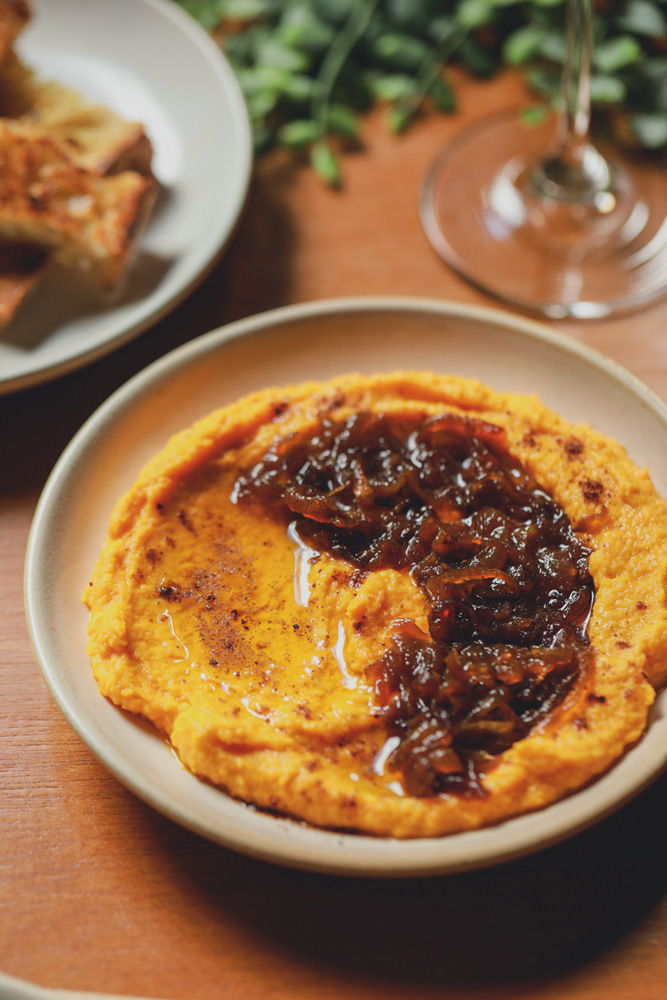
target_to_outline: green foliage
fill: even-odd
[[[261,152],[276,144],[305,153],[323,182],[332,187],[341,186],[340,148],[361,142],[360,116],[378,102],[386,105],[386,125],[395,135],[404,132],[425,109],[454,112],[457,100],[445,73],[448,65],[457,64],[478,78],[490,78],[504,65],[520,67],[534,92],[549,103],[558,99],[565,48],[564,25],[567,0],[175,0],[207,30],[215,33],[236,73],[247,101],[257,152]],[[603,0],[596,9],[591,100],[598,117],[624,115],[636,143],[650,149],[667,148],[667,0]]]
[[[341,177],[338,158],[329,145],[325,140],[319,139],[313,145],[311,149],[310,160],[313,168],[328,187],[335,188],[340,187]]]

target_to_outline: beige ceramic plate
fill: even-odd
[[[623,442],[636,462],[651,469],[657,488],[667,496],[667,408],[630,374],[609,361],[546,327],[497,311],[415,299],[351,299],[288,307],[232,324],[188,344],[150,366],[113,395],[85,424],[56,465],[38,505],[27,553],[26,608],[35,653],[53,697],[78,734],[122,782],[148,803],[188,828],[239,851],[292,866],[355,875],[427,875],[486,865],[530,852],[577,832],[619,806],[657,776],[667,761],[667,692],[657,699],[645,738],[611,771],[588,788],[547,809],[484,830],[431,840],[399,841],[321,831],[254,811],[186,773],[160,738],[113,707],[98,694],[85,652],[87,616],[80,597],[103,543],[112,506],[121,493],[129,488],[145,461],[162,447],[168,435],[245,393],[271,385],[331,376],[354,370],[370,373],[408,367],[479,378],[499,390],[539,394],[545,403],[572,421],[586,421]]]
[[[250,130],[244,100],[231,68],[212,39],[172,0],[32,0],[33,18],[16,43],[21,58],[42,78],[73,87],[90,101],[105,104],[127,119],[141,121],[154,146],[154,170],[162,189],[122,288],[104,302],[79,276],[54,266],[5,330],[0,331],[0,395],[45,381],[88,363],[122,345],[176,305],[203,276],[230,239],[245,202],[252,162]]]
[[[73,991],[48,988],[11,976],[6,975],[0,972],[0,1000],[142,1000],[142,998],[98,993]]]

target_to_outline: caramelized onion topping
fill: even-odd
[[[361,412],[340,423],[323,416],[319,425],[276,441],[255,466],[238,477],[234,492],[239,501],[254,502],[296,523],[300,538],[309,546],[347,560],[361,571],[385,568],[408,571],[425,596],[428,635],[411,622],[398,622],[390,649],[368,669],[376,703],[392,734],[401,740],[388,759],[389,768],[400,772],[407,793],[419,796],[453,792],[483,796],[481,776],[492,758],[526,735],[537,722],[548,718],[584,670],[587,657],[587,626],[595,596],[586,550],[574,532],[565,513],[508,451],[503,430],[481,420],[449,414],[432,417]]]

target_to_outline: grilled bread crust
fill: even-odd
[[[101,174],[133,170],[145,175],[151,172],[152,146],[140,122],[126,120],[105,106],[88,102],[77,91],[56,82],[40,80],[12,49],[0,66],[0,117],[17,118],[45,129],[48,133],[62,142],[68,154],[78,165]]]
[[[109,108],[87,102],[75,91],[57,83],[42,81],[18,56],[12,45],[31,16],[27,0],[0,0],[0,330],[10,321],[26,297],[36,288],[52,259],[85,272],[101,289],[110,289],[120,282],[156,197],[157,185],[152,173],[152,146],[141,123],[123,119]]]
[[[73,162],[62,143],[39,127],[22,121],[0,120],[0,239],[8,242],[31,243],[50,250],[54,259],[87,272],[102,288],[111,288],[118,282],[137,238],[151,210],[156,194],[156,180],[128,170],[111,176],[99,176]]]

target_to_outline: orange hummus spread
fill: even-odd
[[[261,391],[216,411],[171,439],[115,507],[104,548],[83,599],[90,611],[88,648],[99,691],[118,706],[149,719],[171,744],[186,768],[236,798],[319,826],[401,838],[429,837],[482,827],[552,803],[603,773],[642,735],[656,690],[667,678],[667,509],[646,472],[636,468],[621,446],[586,426],[569,424],[534,398],[498,393],[473,380],[400,371],[371,377],[357,375]]]

